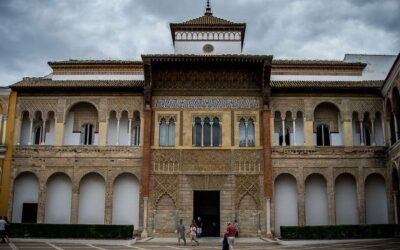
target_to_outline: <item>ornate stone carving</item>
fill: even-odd
[[[177,206],[178,202],[178,185],[179,181],[177,175],[153,175],[152,178],[152,192],[151,194],[153,198],[153,207],[156,207],[158,202],[164,195],[168,195],[173,201],[175,206]]]
[[[259,100],[255,99],[229,99],[209,98],[205,99],[201,98],[195,99],[181,99],[175,98],[177,99],[158,99],[154,101],[154,107],[161,109],[197,109],[202,108],[206,109],[215,108],[226,109],[224,108],[233,109],[259,109]]]
[[[259,176],[243,175],[240,175],[236,176],[236,208],[238,208],[242,199],[245,195],[249,195],[253,198],[256,203],[258,208],[260,208],[260,185]]]
[[[17,114],[22,117],[22,112],[27,111],[28,111],[30,116],[33,116],[36,111],[40,111],[42,113],[42,117],[43,117],[47,116],[48,112],[53,111],[55,114],[57,111],[58,103],[58,99],[43,99],[19,98],[17,106]]]
[[[121,114],[124,110],[128,112],[128,117],[132,118],[135,111],[140,111],[138,112],[142,113],[143,107],[143,100],[140,96],[140,98],[111,98],[107,100],[107,109],[109,114],[112,110],[117,112],[117,114]]]
[[[157,122],[160,123],[162,119],[165,119],[166,122],[169,122],[171,119],[175,121],[173,122],[177,122],[177,115],[175,114],[158,114],[157,117]]]
[[[152,164],[153,172],[156,173],[175,173],[179,171],[180,171],[180,160],[179,151],[177,150],[155,150],[153,151],[152,152]]]
[[[261,150],[234,150],[232,156],[232,161],[234,165],[236,171],[240,173],[259,173],[263,170],[262,165],[263,167],[263,151]]]
[[[197,172],[223,172],[232,170],[230,165],[231,161],[230,157],[231,155],[230,150],[183,150],[182,155],[182,164],[181,169],[182,171]]]
[[[214,176],[206,175],[189,175],[191,176],[187,176],[189,182],[192,189],[195,190],[221,190],[225,184],[227,177],[226,175],[212,175]]]
[[[349,106],[349,110],[351,113],[356,112],[358,112],[358,119],[363,119],[366,112],[368,112],[370,118],[375,119],[375,115],[378,111],[382,116],[383,112],[383,105],[382,100],[378,99],[380,100],[351,100]]]
[[[299,111],[303,113],[304,115],[305,108],[304,101],[300,99],[273,99],[271,103],[272,109],[273,114],[277,111],[278,111],[283,115],[285,115],[289,110],[292,114],[292,116],[296,116]]]

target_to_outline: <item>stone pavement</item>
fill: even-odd
[[[134,249],[139,250],[196,250],[202,249],[207,250],[217,250],[222,248],[220,243],[203,243],[199,246],[179,246],[175,243],[139,242],[132,245],[109,245],[78,243],[61,243],[39,242],[16,242],[9,244],[0,244],[0,250],[13,250],[17,249],[26,250],[75,250],[79,249],[86,250],[130,250]],[[351,242],[344,242],[332,244],[319,244],[295,246],[293,245],[281,245],[269,242],[251,243],[239,243],[235,245],[235,250],[272,250],[287,249],[306,250],[310,249],[315,250],[332,250],[336,249],[351,250],[355,249],[362,250],[400,250],[400,239],[387,239],[383,240],[374,240]]]

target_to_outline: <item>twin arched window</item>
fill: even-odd
[[[243,117],[241,120],[240,118],[239,129],[239,146],[243,147],[248,146],[253,147],[255,146],[254,131],[254,122],[251,118],[246,121]]]
[[[167,122],[165,118],[162,118],[160,122],[160,146],[175,146],[175,122],[173,118],[172,118],[168,121]]]
[[[317,126],[317,146],[330,146],[331,144],[330,131],[329,126],[324,124],[321,124]]]
[[[203,121],[198,117],[196,117],[194,122],[193,129],[193,146],[202,146],[206,147],[215,146],[220,146],[221,144],[221,126],[220,121],[218,117],[214,117],[212,120],[208,117],[205,117]]]

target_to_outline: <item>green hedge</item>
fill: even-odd
[[[129,239],[133,237],[133,231],[134,229],[132,225],[98,225],[64,224],[44,224],[16,223],[12,223],[10,227],[10,237],[27,238],[69,238],[92,239]]]
[[[281,238],[284,239],[294,240],[317,239],[344,239],[387,238],[398,237],[400,234],[400,225],[390,224],[384,224],[380,225],[340,225],[318,226],[281,226]]]

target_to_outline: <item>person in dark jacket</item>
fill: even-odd
[[[227,238],[227,234],[225,232],[222,244],[222,250],[229,250],[229,246]]]

